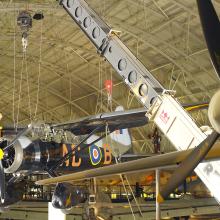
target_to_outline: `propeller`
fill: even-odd
[[[218,17],[218,16],[211,1],[212,0],[197,0],[197,2],[200,18],[203,31],[207,45],[211,58],[213,64],[217,74],[220,79],[220,23]]]
[[[3,160],[11,156],[9,155],[8,154],[9,150],[21,136],[23,136],[29,132],[32,128],[32,124],[29,124],[26,128],[20,131],[16,136],[7,146],[2,149],[0,147],[0,195],[1,203],[4,203],[6,194],[5,179],[5,175],[4,171]]]
[[[160,203],[164,201],[164,199],[168,197],[170,193],[171,193],[185,180],[188,175],[192,173],[192,172],[201,161],[202,161],[213,146],[218,138],[219,138],[220,134],[215,131],[213,131],[210,135],[195,148],[193,150],[189,156],[184,160],[174,172],[168,182],[159,194],[156,200]]]
[[[11,141],[9,145],[7,145],[4,149],[4,151],[8,149],[15,144],[15,143],[20,137],[25,135],[26,134],[32,129],[33,125],[31,124],[29,124],[29,125],[18,133],[15,138]]]

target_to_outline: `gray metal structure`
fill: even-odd
[[[124,80],[124,81],[130,88],[145,107],[150,108],[154,100],[157,96],[165,91],[163,87],[152,75],[144,66],[133,54],[121,41],[117,36],[117,32],[113,30],[102,21],[93,10],[92,11],[85,1],[77,0],[63,0],[59,2],[62,4],[65,9],[93,43],[97,49],[98,53],[110,62],[113,67]]]

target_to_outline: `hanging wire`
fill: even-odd
[[[147,16],[145,4],[145,0],[143,0],[143,6],[144,16],[145,26],[146,30],[148,26],[147,20]]]
[[[135,196],[130,184],[128,179],[127,176],[128,175],[123,175],[125,179],[126,180],[129,187],[131,193],[134,199],[139,211],[140,215],[143,216],[143,214],[141,210],[140,206],[136,198],[136,196]]]
[[[72,83],[72,76],[70,71],[69,70],[69,65],[67,61],[68,59],[67,53],[68,52],[64,51],[66,62],[66,75],[69,76],[69,102],[71,102],[72,96],[72,87],[71,89]],[[72,107],[70,104],[70,115],[69,120],[73,119],[72,118]]]
[[[134,199],[139,211],[141,216],[143,216],[142,212],[140,208],[140,206],[133,192],[127,177],[126,175],[119,174],[121,181],[123,185],[124,190],[126,194],[127,200],[129,204],[130,209],[134,220],[136,219],[131,203],[128,196],[128,192],[125,185],[124,181],[124,177],[127,182],[129,186],[129,188]],[[110,138],[111,145],[109,145],[109,137],[108,135],[110,131],[108,125],[108,123],[106,123],[105,131],[106,137],[106,141],[107,145],[111,148],[112,144],[112,139]],[[117,158],[115,156],[115,161],[117,165],[119,162]]]
[[[120,178],[122,182],[123,187],[126,194],[127,200],[129,204],[130,209],[134,220],[137,218],[135,217],[133,209],[130,201],[128,196],[128,192],[126,188],[122,174],[119,174]],[[118,163],[118,161],[116,157],[115,156],[115,161],[117,165]]]
[[[102,60],[100,57],[100,86],[101,98],[100,102],[101,101],[100,105],[100,109],[102,112],[103,104],[103,96],[102,85],[103,81],[102,76],[102,71],[103,65],[102,67],[103,62],[102,64]]]
[[[98,103],[100,95],[98,92],[97,96],[97,100],[95,108],[95,114],[97,114],[98,110]]]
[[[175,65],[173,65],[171,72],[170,80],[168,89],[170,90],[172,85],[173,76],[174,76]]]
[[[188,14],[188,18],[187,29],[187,33],[186,40],[187,38],[186,43],[187,55],[189,55],[190,51],[190,45],[189,47],[190,37],[190,30],[191,16],[192,15]]]
[[[135,95],[131,93],[131,92],[130,90],[127,98],[127,107],[129,110],[132,103],[135,96]]]
[[[27,84],[28,98],[29,111],[30,121],[32,124],[32,118],[31,103],[30,93],[29,80],[29,76],[28,69],[26,52],[24,52],[25,60],[25,64],[26,78]]]
[[[136,56],[138,59],[139,55],[139,40],[137,38],[136,47]]]
[[[14,52],[13,67],[13,98],[12,103],[13,101],[12,106],[12,116],[14,128],[16,127],[15,111],[15,95],[16,79],[16,18],[15,3],[14,4],[14,46],[13,44],[14,49],[13,47]]]
[[[106,1],[105,0],[101,1],[103,2],[103,4],[101,8],[101,14],[104,20],[106,17]]]
[[[69,66],[67,62],[67,70],[69,74],[69,97],[70,103],[72,100],[72,76],[70,71],[69,70]],[[70,121],[72,118],[73,113],[72,108],[72,104],[70,107]]]
[[[185,74],[183,70],[182,72],[183,78],[185,86],[188,87]]]
[[[99,84],[98,86],[99,90],[99,94],[97,99],[96,108],[96,112],[94,113],[99,113],[102,108],[102,61],[103,60],[99,59],[99,64],[98,62],[99,68]]]
[[[19,91],[18,96],[18,103],[17,110],[16,123],[15,128],[17,131],[19,121],[20,105],[21,97],[22,89],[23,73],[24,64],[25,56],[23,52],[22,57],[22,62],[21,66],[22,64],[21,68],[20,79]]]
[[[182,74],[182,72],[180,72],[177,77],[175,81],[171,90],[175,90],[174,89],[176,85],[179,80],[179,79]]]
[[[112,72],[112,67],[110,70],[110,79],[112,83],[112,100],[113,98],[113,88],[114,84],[113,86]],[[113,111],[112,108],[112,101],[111,99],[110,108],[111,113]]]
[[[40,30],[41,35],[40,37],[40,41],[39,56],[38,72],[37,86],[37,90],[36,103],[34,114],[34,120],[36,120],[37,113],[39,101],[40,84],[41,69],[42,55],[42,33],[43,19],[41,19]]]
[[[97,99],[95,110],[95,114],[99,113],[98,112],[99,102],[100,96],[100,92],[98,91]],[[98,90],[100,89],[100,61],[99,59],[98,66],[98,71],[99,77],[98,86]]]
[[[112,67],[110,73],[110,78],[111,86],[109,91],[106,87],[106,84],[105,85],[105,89],[104,92],[106,89],[107,97],[107,101],[106,103],[108,111],[112,111],[112,106],[113,92],[113,88],[112,73]],[[105,62],[105,83],[108,82],[106,81],[110,79],[109,78],[107,72],[107,66]]]

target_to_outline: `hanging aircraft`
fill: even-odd
[[[1,144],[0,155],[1,153],[0,171],[0,190],[1,202],[0,206],[5,207],[17,201],[21,200],[24,190],[24,177],[32,174],[47,173],[52,177],[56,176],[61,173],[73,172],[105,166],[116,162],[113,159],[114,156],[121,156],[121,160],[135,159],[135,156],[123,156],[131,147],[131,139],[129,134],[127,128],[142,126],[146,124],[148,120],[145,116],[145,110],[140,109],[125,111],[118,111],[109,113],[105,113],[87,117],[74,122],[51,125],[43,124],[31,124],[24,129],[20,128],[18,133],[14,139],[10,143],[6,138],[14,133],[14,129],[8,128],[2,129],[3,138]],[[55,207],[64,209],[74,205],[85,199],[85,189],[77,188],[69,184],[58,184],[55,190],[53,198],[53,203]],[[103,133],[99,136],[95,136],[94,133]],[[18,189],[13,191],[13,196],[10,188]],[[122,110],[121,106],[115,110]],[[111,137],[106,138],[106,134]],[[111,143],[114,147],[110,148]],[[5,181],[5,172],[7,175]],[[67,200],[72,202],[66,203]],[[69,196],[71,193],[71,199]]]
[[[138,159],[144,157],[130,154],[126,154],[132,146],[128,128],[143,126],[148,123],[148,119],[145,115],[147,110],[143,108],[125,111],[120,105],[115,112],[108,113],[104,113],[80,119],[76,121],[51,125],[47,124],[31,124],[25,128],[17,128],[16,133],[14,128],[6,127],[1,130],[1,144],[0,153],[1,157],[0,168],[0,194],[1,200],[0,207],[7,207],[21,200],[24,192],[25,182],[24,178],[29,175],[34,174],[43,174],[47,173],[51,178],[61,174],[83,171],[110,165],[115,163],[114,157],[119,158],[121,162]],[[66,184],[57,184],[52,201],[54,207],[62,209],[67,209],[85,200],[85,196],[86,192],[85,188],[75,187],[68,183]],[[197,109],[202,109],[208,105],[206,102],[198,104],[186,105],[185,108],[189,111]],[[11,141],[9,141],[13,135],[17,136]],[[100,137],[96,133],[103,133]],[[12,188],[14,189],[12,194]]]

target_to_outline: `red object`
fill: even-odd
[[[112,80],[105,80],[105,88],[109,94],[112,94],[112,89],[113,85]]]
[[[146,175],[146,179],[147,183],[151,183],[154,179],[155,178],[151,175],[147,176]]]

